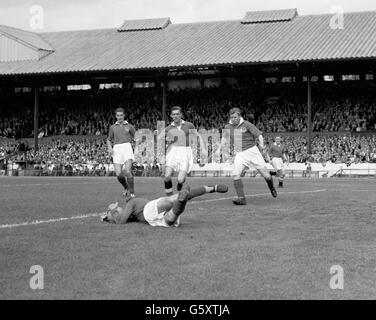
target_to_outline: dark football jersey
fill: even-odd
[[[109,131],[108,140],[114,143],[114,145],[119,144],[127,143],[131,143],[133,139],[135,134],[135,130],[134,126],[125,121],[122,123],[116,122],[115,124],[110,127]]]
[[[142,222],[146,222],[146,221],[143,214],[143,210],[146,205],[149,201],[149,200],[141,198],[134,198],[127,202],[126,206],[122,209],[120,213],[116,212],[112,214],[116,224],[125,224],[125,223],[137,221]]]
[[[192,123],[185,121],[183,121],[180,127],[177,127],[173,124],[170,125],[165,129],[166,133],[166,141],[168,145],[168,147],[173,146],[189,146],[189,130],[191,130],[195,129],[194,125]]]
[[[269,150],[269,154],[271,158],[283,158],[283,154],[286,152],[286,148],[283,146],[285,145],[273,143],[270,148]]]
[[[234,147],[234,150],[238,152],[240,151],[244,151],[257,145],[258,137],[263,133],[255,127],[253,124],[247,121],[245,121],[237,126],[232,125],[234,124],[227,124],[224,129],[230,129],[230,138],[231,143]],[[235,133],[236,131],[241,134]]]

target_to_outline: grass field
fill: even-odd
[[[153,228],[147,225],[136,223],[121,225],[101,224],[98,216],[110,202],[121,199],[119,186],[115,178],[43,178],[1,177],[0,182],[0,299],[278,299],[376,299],[376,179],[286,180],[284,189],[279,189],[278,199],[272,198],[263,179],[246,178],[245,182],[248,205],[240,207],[232,206],[233,189],[231,179],[188,179],[191,186],[222,182],[230,185],[229,194],[208,195],[189,202],[180,228]],[[162,195],[162,180],[158,178],[136,178],[137,195],[152,199]],[[44,290],[33,290],[29,288],[30,268],[35,264],[44,268]],[[332,275],[328,272],[333,264],[344,268],[344,290],[332,290],[328,284]]]

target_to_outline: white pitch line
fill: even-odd
[[[0,229],[6,229],[18,227],[35,225],[51,223],[67,221],[72,220],[84,219],[92,217],[98,217],[103,213],[90,213],[90,214],[68,217],[59,218],[44,220],[39,220],[28,222],[0,225]],[[297,194],[318,193],[328,191],[325,189],[321,189],[319,190],[306,191],[288,192],[280,192],[277,194]],[[209,199],[203,200],[193,201],[190,203],[203,203],[219,201],[228,200],[233,198],[231,197],[225,197],[223,198]],[[267,195],[270,195],[270,193],[262,193],[258,194],[247,195],[246,197],[255,197]]]
[[[26,222],[14,224],[10,224],[0,225],[0,229],[10,228],[26,226],[44,224],[49,223],[60,222],[70,220],[74,220],[83,219],[91,217],[96,217],[101,215],[103,213],[91,213],[93,214],[79,215],[80,216],[66,217],[53,219],[43,220],[37,220],[30,222]]]
[[[330,190],[333,191],[344,191],[359,192],[371,192],[369,191],[375,192],[375,190],[373,189],[359,189],[343,188],[338,188]]]
[[[94,182],[84,182],[74,183],[76,182],[68,183],[43,183],[25,184],[6,184],[8,185],[1,184],[0,187],[22,187],[45,186],[57,186],[76,185],[81,185],[98,184],[113,183],[113,181],[96,182],[92,181]]]

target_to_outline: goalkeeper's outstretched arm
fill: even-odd
[[[120,208],[111,211],[111,213],[107,216],[108,218],[108,222],[110,222],[116,224],[125,224],[129,221],[128,220],[132,213],[134,213],[135,205],[135,201],[131,200],[129,201],[128,201],[124,209],[119,207]]]

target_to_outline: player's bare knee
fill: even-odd
[[[176,221],[178,217],[178,215],[175,215],[172,210],[169,210],[169,211],[165,213],[164,218],[164,219],[167,224],[167,225],[172,226]]]

